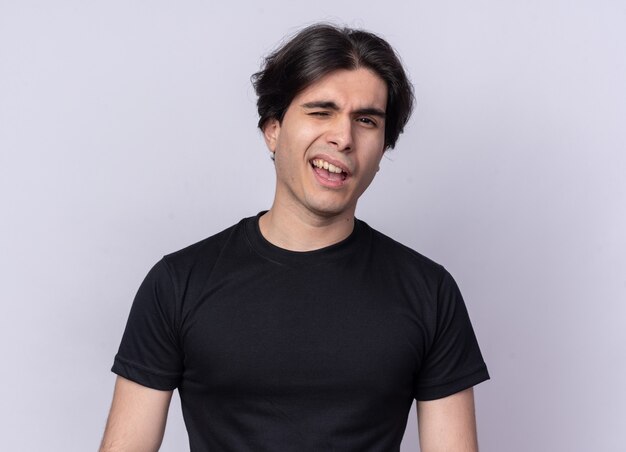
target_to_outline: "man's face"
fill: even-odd
[[[360,68],[355,70],[338,70],[327,75],[298,94],[292,101],[280,123],[276,120],[270,120],[264,128],[264,134],[269,150],[274,152],[277,178],[276,193],[274,203],[291,210],[295,209],[323,217],[331,217],[346,214],[353,216],[357,201],[374,178],[384,151],[385,117],[387,98],[387,88],[384,81],[368,69]]]

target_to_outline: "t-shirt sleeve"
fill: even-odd
[[[120,346],[112,368],[114,373],[148,387],[161,390],[172,390],[178,386],[183,369],[182,358],[177,331],[176,312],[176,292],[167,263],[162,259],[150,271],[141,285],[134,299]]]
[[[446,270],[439,284],[437,293],[436,320],[433,341],[426,355],[416,379],[414,386],[414,397],[418,400],[432,400],[445,397],[473,386],[488,379],[489,375],[475,336],[466,307],[458,287],[451,275]]]

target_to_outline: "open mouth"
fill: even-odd
[[[313,168],[319,176],[329,181],[337,182],[345,180],[348,174],[340,168],[322,159],[314,159],[310,162]]]

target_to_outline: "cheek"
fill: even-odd
[[[373,130],[369,129],[367,130],[358,130],[355,134],[355,143],[359,149],[363,149],[368,156],[376,156],[372,158],[381,158],[384,151],[384,141],[385,143],[384,129]]]
[[[373,170],[375,172],[378,170],[380,162],[384,154],[384,150],[383,148],[384,144],[384,140],[377,140],[374,142],[370,141],[366,150],[364,153],[364,160],[362,160],[363,165],[369,170]]]
[[[367,165],[367,184],[371,183],[371,182],[375,177],[379,169],[380,161],[381,160],[377,154],[376,156],[369,161]]]
[[[284,120],[283,126],[277,140],[277,147],[292,150],[290,151],[304,150],[314,141],[320,136],[320,132],[314,125],[306,121],[298,121],[291,118]]]

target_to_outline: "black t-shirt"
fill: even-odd
[[[152,268],[137,293],[112,371],[147,387],[164,390],[178,388],[192,452],[219,451],[399,451],[412,400],[439,399],[489,379],[463,300],[453,279],[443,267],[356,220],[352,235],[337,244],[307,253],[283,250],[266,241],[260,233],[257,217],[246,218],[233,227],[164,258]]]

